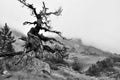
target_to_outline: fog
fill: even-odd
[[[58,17],[53,16],[51,17],[52,21],[52,26],[55,28],[52,28],[62,32],[64,36],[71,38],[72,37],[77,38],[81,38],[84,44],[91,45],[92,45],[103,50],[108,51],[115,53],[120,53],[120,0],[45,0],[46,6],[48,6],[52,12],[53,11],[56,10],[61,6],[63,9],[62,15]],[[8,23],[9,26],[13,28],[26,34],[27,32],[32,26],[23,26],[22,24],[23,22],[28,20],[33,21],[35,20],[34,17],[30,16],[31,11],[28,9],[24,7],[16,0],[0,0],[0,24]],[[42,6],[41,0],[28,0],[29,2],[33,2],[34,4],[38,9],[39,10]]]

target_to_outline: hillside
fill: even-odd
[[[66,41],[65,40],[61,40],[61,39],[57,37],[57,39],[61,41],[67,46],[73,50],[74,50],[74,52],[87,55],[100,56],[105,56],[103,57],[107,56],[106,57],[111,56],[115,55],[109,52],[104,51],[93,46],[88,46],[84,44],[83,44],[81,39],[74,39]]]
[[[82,39],[73,39],[66,41],[67,40],[63,40],[58,37],[55,38],[60,41],[66,45],[67,47],[71,49],[71,52],[73,49],[73,53],[74,52],[87,55],[92,55],[96,56],[94,55],[99,56],[104,56],[108,57],[109,56],[113,56],[113,54],[109,52],[106,52],[102,50],[92,46],[88,46],[83,44],[81,40]],[[17,39],[21,37],[22,36],[26,36],[24,34],[18,31],[14,30],[11,31],[13,31],[13,35],[14,35],[16,39],[16,44],[15,42],[16,49],[18,47],[18,49],[21,49],[17,46],[20,45],[24,44],[22,43],[24,42],[19,39]]]
[[[81,39],[74,39],[66,41],[67,40],[61,40],[60,38],[56,37],[56,39],[60,41],[66,45],[70,50],[69,49],[70,58],[72,58],[76,57],[82,61],[82,62],[91,64],[97,62],[99,60],[101,60],[107,57],[114,56],[115,56],[115,55],[109,52],[106,52],[92,46],[87,46],[82,43]],[[15,45],[14,44],[16,51],[18,51],[22,50],[22,45],[25,43],[19,39],[18,38],[22,36],[23,36],[25,35],[17,31],[13,31],[13,34],[16,38],[17,39]]]
[[[82,39],[73,39],[68,41],[64,40],[61,40],[61,39],[57,37],[55,38],[63,42],[69,49],[68,54],[69,52],[69,58],[64,60],[68,63],[69,67],[59,66],[58,68],[60,69],[56,70],[51,69],[50,75],[42,73],[37,74],[36,68],[32,68],[33,71],[36,70],[34,71],[36,72],[32,72],[32,75],[30,70],[30,73],[29,70],[25,69],[24,70],[22,69],[16,72],[17,71],[9,71],[10,75],[10,78],[6,78],[6,76],[1,76],[0,79],[5,80],[115,80],[112,78],[110,78],[106,76],[107,77],[94,77],[94,76],[92,77],[88,75],[85,74],[88,69],[94,64],[95,64],[99,61],[101,61],[109,57],[115,57],[115,55],[111,53],[103,51],[99,49],[92,46],[88,46],[83,44],[81,40]],[[20,37],[25,35],[23,34],[18,31],[13,30],[13,35],[14,35],[16,39],[16,43],[15,41],[14,47],[16,51],[20,51],[23,50],[22,45],[25,43],[17,38],[19,38]],[[116,64],[114,65],[116,65],[120,64],[118,63]],[[44,68],[46,67],[46,63],[44,67]],[[54,66],[55,69],[55,64],[53,64]],[[37,61],[38,63],[41,61]],[[118,69],[119,69],[118,65],[117,68]],[[18,68],[20,67],[15,67]],[[39,67],[38,65],[37,67]]]

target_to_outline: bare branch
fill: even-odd
[[[32,22],[26,21],[22,24],[25,25],[30,24],[34,24],[34,25],[38,23],[36,21]]]
[[[0,57],[12,57],[18,55],[22,55],[24,53],[21,51],[19,52],[12,52],[8,54],[9,53],[0,54]]]
[[[48,26],[47,22],[43,22],[43,24],[45,24],[45,26],[49,29],[51,29],[51,26]]]
[[[42,13],[47,13],[45,12],[49,9],[47,8],[46,7],[44,1],[43,3],[43,10],[44,12]]]
[[[54,14],[52,15],[60,16],[62,12],[63,11],[61,7],[56,11],[54,12],[45,13],[45,15],[50,16],[48,15]]]
[[[54,50],[50,47],[47,45],[43,45],[43,50],[53,53],[56,51]]]
[[[37,17],[36,7],[35,9],[33,6],[33,4],[26,3],[26,0],[17,0],[25,6],[32,10],[32,11],[35,15]]]

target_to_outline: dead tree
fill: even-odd
[[[33,6],[34,5],[26,2],[28,1],[24,0],[17,0],[25,6],[32,11],[32,15],[34,15],[36,19],[37,20],[33,22],[25,21],[23,24],[23,25],[32,24],[36,27],[32,27],[28,33],[27,34],[28,36],[25,40],[25,36],[24,38],[22,37],[21,39],[25,41],[26,41],[24,53],[22,57],[21,56],[20,61],[22,58],[27,52],[34,51],[37,58],[39,57],[40,59],[43,58],[43,51],[46,50],[54,53],[55,52],[49,45],[45,45],[45,42],[56,43],[57,43],[65,47],[65,45],[59,41],[54,38],[44,36],[43,34],[39,34],[40,31],[43,30],[46,32],[49,32],[54,33],[60,36],[62,39],[67,40],[66,38],[61,35],[61,32],[54,30],[53,31],[50,25],[49,26],[50,20],[48,20],[48,18],[50,15],[54,15],[58,16],[61,15],[62,9],[60,8],[56,11],[52,12],[48,12],[48,9],[50,8],[46,8],[45,4],[43,1],[43,6],[39,13],[36,12],[36,8]]]

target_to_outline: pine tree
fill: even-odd
[[[11,32],[7,24],[5,24],[5,25],[2,29],[1,27],[0,34],[0,54],[4,54],[5,53],[9,54],[13,52],[15,52],[15,51],[12,44],[16,41],[15,40],[14,36],[12,36],[12,30]]]

